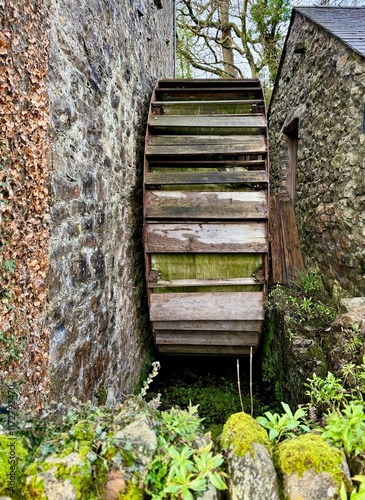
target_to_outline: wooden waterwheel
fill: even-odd
[[[268,161],[267,128],[262,88],[259,80],[222,79],[218,80],[186,80],[166,79],[158,82],[151,100],[146,137],[144,175],[144,227],[143,234],[150,318],[156,346],[159,352],[166,354],[209,355],[244,355],[259,344],[264,316],[264,303],[268,277]]]

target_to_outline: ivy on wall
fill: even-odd
[[[50,233],[49,222],[49,194],[47,186],[48,178],[49,139],[48,135],[49,113],[45,86],[48,56],[48,37],[49,27],[46,2],[42,0],[5,0],[0,5],[0,184],[0,225],[0,273],[1,277],[0,294],[0,365],[3,369],[3,378],[22,383],[21,391],[25,401],[36,407],[40,407],[44,396],[47,392],[47,369],[48,333],[43,323],[43,315],[47,302],[47,256]]]

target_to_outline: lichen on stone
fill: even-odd
[[[247,452],[254,453],[252,446],[252,443],[258,443],[265,446],[271,455],[271,449],[269,439],[266,431],[249,415],[243,412],[232,414],[223,427],[221,442],[222,447],[225,448],[233,447],[237,456],[240,457],[244,456]]]

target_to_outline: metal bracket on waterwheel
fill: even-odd
[[[151,100],[146,137],[144,169],[144,223],[143,234],[150,318],[156,347],[162,354],[211,355],[244,355],[250,353],[250,347],[256,348],[260,341],[264,316],[264,303],[268,281],[268,161],[267,128],[263,93],[260,81],[255,79],[185,80],[166,79],[158,82]]]

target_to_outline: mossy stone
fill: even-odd
[[[256,420],[249,415],[243,412],[232,414],[223,427],[221,442],[222,448],[228,448],[232,445],[237,456],[240,457],[244,456],[247,452],[254,453],[252,446],[252,443],[258,443],[264,445],[268,450],[271,456],[271,448],[269,439],[266,430],[261,427]]]
[[[279,444],[274,454],[274,459],[276,467],[282,474],[289,474],[296,473],[300,478],[306,470],[314,469],[317,473],[326,472],[331,474],[335,482],[339,485],[346,480],[342,467],[344,455],[340,450],[332,446],[324,439],[319,435],[310,433],[298,437],[294,439],[288,439]]]
[[[127,489],[125,492],[119,494],[118,499],[119,500],[143,500],[144,496],[144,492],[135,484],[130,481],[128,484]]]

